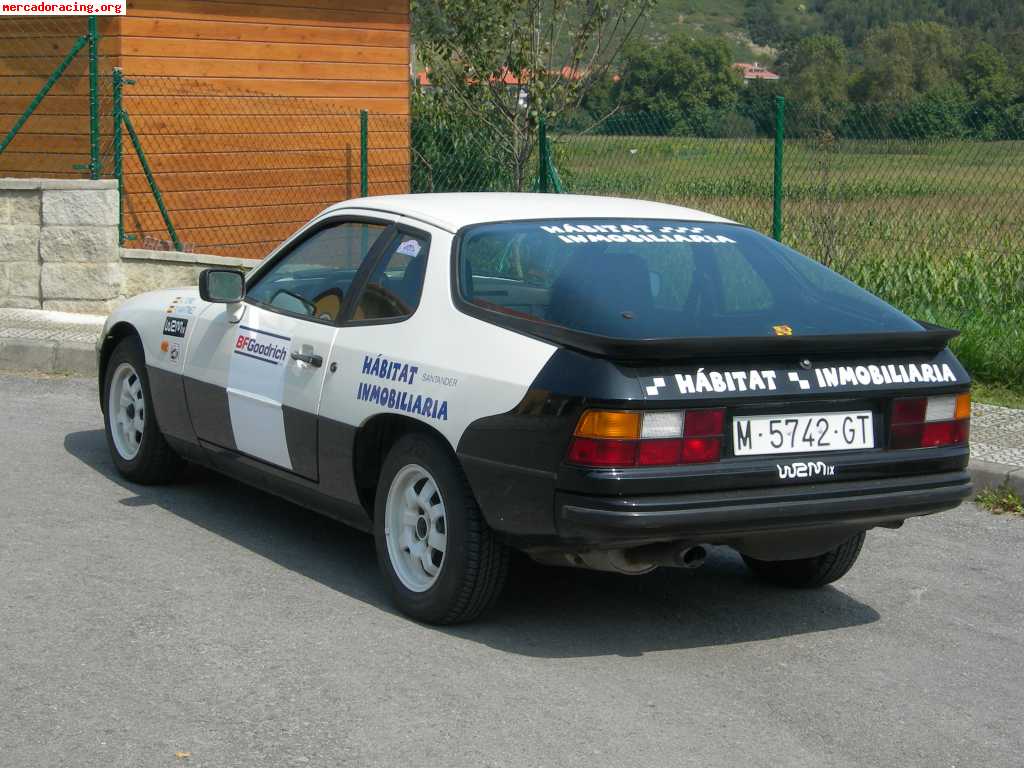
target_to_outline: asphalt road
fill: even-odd
[[[0,765],[5,766],[578,766],[1024,766],[1024,520],[993,517],[971,505],[891,531],[871,532],[859,564],[836,588],[796,593],[758,585],[731,552],[716,553],[696,572],[667,571],[636,579],[518,563],[511,586],[491,618],[474,625],[443,631],[409,622],[388,606],[368,537],[210,473],[192,470],[178,486],[154,489],[129,485],[115,476],[103,438],[94,385],[91,381],[0,376]]]

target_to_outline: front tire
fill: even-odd
[[[815,588],[829,584],[843,577],[852,568],[860,553],[866,534],[862,530],[839,546],[823,554],[814,557],[791,560],[773,561],[762,561],[743,554],[743,559],[752,572],[761,579],[782,586],[794,588]]]
[[[508,551],[487,526],[461,469],[441,441],[429,435],[411,434],[400,438],[388,454],[380,474],[375,502],[375,539],[378,561],[396,604],[403,613],[426,623],[445,625],[471,621],[488,609],[499,596],[507,575]]]
[[[146,371],[144,352],[139,337],[129,336],[120,341],[110,356],[106,367],[103,393],[105,432],[112,459],[119,473],[128,480],[142,484],[160,484],[170,482],[178,473],[183,463],[167,443],[157,424]]]

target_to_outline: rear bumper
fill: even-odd
[[[675,540],[715,543],[728,543],[756,536],[796,532],[861,530],[954,508],[970,495],[973,489],[967,471],[878,479],[672,495],[624,497],[593,496],[559,493],[556,497],[556,528],[564,543],[605,546],[632,545],[649,542]]]

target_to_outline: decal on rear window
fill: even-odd
[[[640,223],[600,224],[580,224],[564,223],[557,225],[541,225],[540,229],[566,243],[697,243],[714,244],[723,243],[736,244],[735,240],[723,234],[705,234],[705,227],[688,225],[656,225]]]
[[[580,219],[509,222],[473,225],[463,232],[457,248],[459,297],[475,309],[493,313],[492,322],[532,322],[542,337],[559,328],[605,338],[640,340],[773,337],[779,335],[822,336],[896,332],[924,332],[924,327],[831,270],[748,228],[728,223],[660,220],[613,221]]]

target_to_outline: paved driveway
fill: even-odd
[[[341,765],[470,766],[1024,766],[1024,520],[993,517],[971,505],[891,531],[872,532],[858,566],[837,587],[797,594],[755,584],[731,552],[715,553],[701,571],[663,571],[640,579],[517,564],[511,587],[493,615],[483,623],[444,631],[417,625],[395,614],[386,602],[369,538],[268,496],[204,472],[192,471],[179,486],[155,489],[132,486],[115,478],[106,450],[92,381],[0,377],[0,766],[242,766]]]

